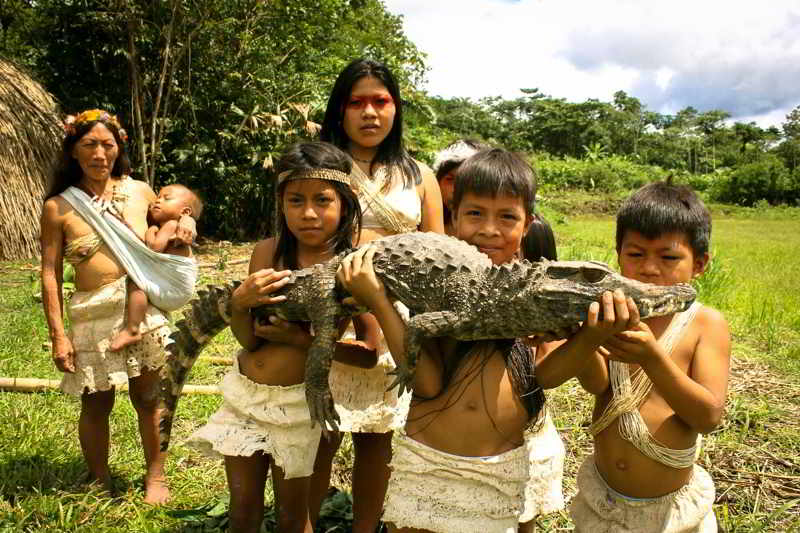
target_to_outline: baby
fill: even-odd
[[[202,212],[203,204],[198,195],[184,185],[174,184],[162,187],[155,202],[150,206],[148,219],[151,224],[145,234],[145,243],[151,249],[157,252],[191,257],[191,247],[176,239],[176,231],[180,217],[187,214],[197,221]],[[128,283],[127,319],[125,327],[111,341],[110,351],[117,351],[141,340],[140,325],[144,318],[149,304],[146,293],[129,278]]]

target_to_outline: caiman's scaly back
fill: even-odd
[[[643,317],[664,315],[684,310],[694,301],[695,291],[688,285],[659,286],[641,283],[621,276],[602,263],[573,261],[530,263],[525,260],[494,267],[487,256],[463,241],[439,234],[418,232],[391,236],[369,243],[377,249],[373,262],[376,273],[392,297],[406,305],[411,313],[406,336],[406,364],[398,367],[394,384],[409,389],[422,339],[429,337],[447,336],[463,340],[515,338],[539,333],[570,330],[585,319],[589,304],[599,299],[603,292],[619,288],[634,299]],[[286,294],[287,301],[253,309],[254,317],[276,315],[291,321],[311,321],[315,335],[306,363],[306,394],[312,420],[321,423],[324,432],[337,428],[338,420],[328,386],[328,376],[340,320],[359,310],[340,304],[346,294],[337,288],[335,275],[342,258],[340,254],[326,263],[293,272],[287,283],[277,294]],[[230,297],[237,283],[201,292],[173,335],[162,379],[162,391],[165,408],[161,426],[161,449],[166,449],[179,394],[190,368],[203,348],[230,321]]]

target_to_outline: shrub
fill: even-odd
[[[726,175],[714,183],[711,190],[711,198],[717,201],[733,203],[746,206],[753,206],[760,200],[765,200],[773,205],[784,203],[794,203],[797,199],[797,180],[792,178],[781,160],[774,155],[768,154],[758,161],[744,165]]]
[[[675,181],[689,185],[692,189],[698,192],[704,192],[709,190],[713,187],[715,182],[726,179],[729,173],[729,169],[718,169],[713,172],[705,174],[694,174],[684,171],[678,173],[675,177]]]
[[[582,160],[572,158],[554,159],[544,155],[538,155],[535,159],[534,163],[539,175],[541,185],[551,188],[560,189],[577,189],[592,191],[614,192],[624,190],[636,189],[649,182],[665,179],[669,173],[657,166],[644,165],[633,162],[624,157],[614,156],[590,160],[586,159]]]

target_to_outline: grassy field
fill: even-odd
[[[800,247],[800,215],[795,211],[715,212],[713,247],[715,258],[710,271],[698,285],[701,300],[724,311],[734,332],[734,359],[726,417],[722,426],[706,439],[700,463],[711,472],[717,487],[716,512],[724,532],[800,531],[800,293],[797,289],[800,269],[796,254]],[[143,505],[141,483],[143,465],[133,409],[121,392],[112,417],[112,467],[117,495],[112,499],[83,486],[84,467],[77,440],[78,403],[56,392],[26,393],[0,392],[0,531],[81,531],[92,532],[219,531],[226,523],[226,484],[221,462],[209,460],[179,443],[219,405],[218,396],[188,396],[181,402],[168,466],[173,502],[162,509]],[[50,360],[45,324],[38,299],[37,264],[18,262],[0,264],[0,376],[59,378]],[[564,487],[568,497],[574,493],[574,474],[592,444],[584,429],[590,415],[590,400],[572,381],[548,396],[568,452]],[[554,221],[561,258],[591,258],[616,263],[612,249],[613,223],[610,217],[568,218],[546,208],[545,213]],[[241,276],[250,246],[207,245],[201,255],[203,282]],[[214,384],[228,368],[201,359],[191,374],[191,383]],[[332,525],[348,517],[346,493],[328,502],[326,531],[347,531]],[[204,355],[230,356],[235,344],[227,331],[216,339]],[[539,519],[540,530],[551,531],[570,529],[566,512]],[[349,451],[346,447],[337,459],[337,485],[347,490]]]

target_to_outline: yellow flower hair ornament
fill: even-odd
[[[75,135],[77,126],[83,123],[96,121],[112,125],[118,130],[119,135],[123,142],[127,142],[128,138],[126,131],[122,128],[120,123],[116,116],[111,114],[106,111],[99,109],[92,109],[81,112],[77,115],[68,115],[64,120],[64,128],[67,135]]]

